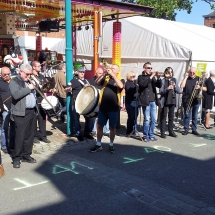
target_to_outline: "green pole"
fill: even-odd
[[[65,0],[65,15],[66,33],[66,46],[65,50],[66,58],[66,84],[68,84],[68,82],[72,80],[73,76],[73,59],[72,40],[72,9],[71,11],[72,5],[72,1],[70,0]],[[70,93],[67,93],[66,103],[67,111],[67,135],[72,135],[73,133],[73,126],[72,113],[71,104],[70,104],[72,97],[71,99]]]

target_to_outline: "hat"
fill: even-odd
[[[77,69],[77,72],[85,72],[85,68],[83,67],[81,67]]]

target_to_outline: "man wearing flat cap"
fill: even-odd
[[[94,122],[95,121],[91,118],[85,117],[84,115],[85,121],[84,133],[82,136],[80,120],[80,115],[76,112],[75,107],[75,102],[79,92],[83,89],[82,88],[88,85],[90,85],[88,81],[84,78],[85,73],[85,69],[84,67],[80,67],[77,71],[76,75],[71,81],[71,85],[72,95],[72,116],[74,121],[74,125],[77,139],[80,141],[81,141],[85,140],[82,138],[85,137],[88,139],[94,139],[90,134],[93,128]]]

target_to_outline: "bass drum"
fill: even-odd
[[[80,91],[77,97],[75,102],[75,106],[76,112],[80,114],[81,115],[85,115],[83,116],[88,117],[92,118],[97,117],[99,109],[98,105],[99,97],[99,90],[97,89],[93,86],[87,86]]]
[[[57,97],[53,96],[47,96],[45,100],[44,98],[41,103],[41,106],[46,114],[47,115],[51,117],[52,116],[57,116],[61,111],[61,106]],[[49,103],[47,101],[48,99]]]

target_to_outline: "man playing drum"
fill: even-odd
[[[74,123],[76,134],[76,136],[79,141],[83,141],[84,140],[81,132],[80,115],[80,114],[76,112],[75,106],[75,102],[79,92],[83,89],[82,88],[88,85],[89,85],[89,83],[84,77],[85,73],[85,69],[82,67],[77,70],[77,76],[73,78],[71,82],[72,92],[72,99],[73,97],[72,106],[72,112]],[[93,128],[94,120],[85,116],[84,115],[85,121],[84,133],[84,137],[85,137],[89,139],[94,139],[90,134]],[[69,92],[71,89],[67,88],[66,87],[65,92]]]
[[[90,79],[89,78],[89,83],[93,86],[100,90],[101,90],[102,86],[97,85],[95,81],[97,78],[101,77],[104,73],[104,72],[103,68],[99,67],[98,67],[95,72],[96,73],[95,76]],[[107,123],[104,127],[104,135],[105,135],[109,136],[110,132],[109,127],[109,122],[107,122]],[[93,131],[92,129],[92,134],[93,136],[96,135],[97,119],[96,117],[94,124]]]
[[[95,146],[89,150],[89,152],[93,152],[102,151],[101,141],[103,134],[103,128],[106,124],[108,119],[109,120],[110,132],[110,138],[109,153],[114,153],[115,151],[113,145],[114,140],[116,132],[116,127],[118,118],[118,114],[120,105],[120,95],[123,88],[123,83],[119,80],[117,76],[119,72],[119,66],[115,64],[113,64],[110,69],[107,70],[107,74],[105,74],[95,80],[97,84],[102,86],[102,88],[100,92],[99,105],[98,119],[97,128],[97,142]]]

